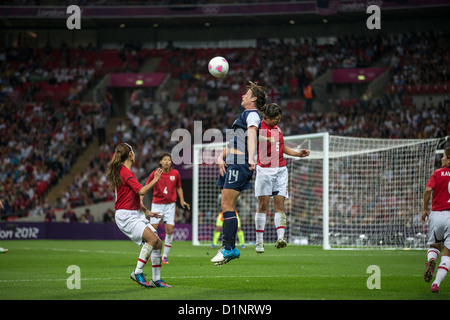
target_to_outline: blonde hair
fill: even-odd
[[[122,143],[116,147],[114,154],[110,162],[107,175],[107,179],[109,183],[111,189],[115,190],[114,189],[121,186],[122,183],[120,175],[120,171],[123,163],[128,159],[129,153],[133,151],[132,147],[126,143]]]

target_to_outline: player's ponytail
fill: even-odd
[[[129,157],[129,153],[133,150],[127,143],[122,143],[116,147],[115,151],[109,165],[107,176],[108,181],[111,189],[113,190],[121,185],[122,183],[120,176],[120,172],[123,162]]]
[[[282,110],[280,106],[275,103],[270,103],[264,106],[264,116],[269,117],[267,118],[272,119],[282,115]]]

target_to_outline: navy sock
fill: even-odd
[[[230,250],[235,247],[235,243],[238,224],[237,220],[236,213],[235,211],[227,211],[223,213],[223,246],[224,246],[226,250]]]

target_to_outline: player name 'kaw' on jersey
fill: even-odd
[[[260,167],[281,167],[286,166],[286,162],[284,158],[284,138],[281,129],[277,126],[272,127],[267,125],[263,120],[259,131],[258,152],[258,158],[257,162]]]
[[[427,184],[427,187],[433,188],[432,207],[432,211],[450,211],[450,166],[441,168],[434,171]]]
[[[167,173],[162,173],[161,177],[158,181],[154,186],[154,189],[152,203],[159,204],[165,204],[172,203],[176,202],[177,198],[177,191],[176,193],[177,188],[181,187],[181,178],[179,173],[177,169],[172,169]],[[154,178],[154,172],[152,172],[147,180],[146,185],[151,182]]]

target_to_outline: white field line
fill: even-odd
[[[12,250],[43,250],[48,251],[71,252],[87,253],[104,254],[120,254],[139,255],[139,250],[137,247],[136,251],[117,251],[95,250],[78,249],[56,248],[33,248],[26,247],[22,248],[15,248]],[[307,254],[301,251],[301,247],[298,252],[288,254],[291,256],[313,257],[324,256],[337,255],[343,257],[348,257],[361,256],[361,251],[357,250],[353,250],[331,251],[324,251],[317,253],[311,254]],[[384,250],[382,251],[373,251],[373,253],[367,253],[367,250],[363,255],[364,257],[379,256],[379,253],[397,255],[404,253],[413,252],[417,252],[419,251],[403,250]],[[260,256],[263,257],[277,257],[280,255],[276,254],[265,253]],[[171,254],[171,256],[180,257],[190,257],[193,255]],[[241,251],[244,252],[253,253],[254,252],[252,247],[250,247]],[[211,255],[215,253],[217,249],[207,249],[207,253],[211,253]]]
[[[233,279],[240,278],[247,279],[270,278],[298,278],[296,279],[317,277],[322,278],[334,278],[338,277],[353,278],[367,278],[367,274],[340,275],[325,275],[327,274],[317,275],[300,274],[298,275],[269,275],[271,276],[246,275],[212,276],[180,276],[170,277],[169,276],[170,280],[179,279]],[[0,279],[0,283],[27,282],[53,282],[68,281],[65,277],[64,279],[26,279],[16,280]],[[124,277],[116,278],[118,277],[110,278],[81,278],[81,281],[120,281],[127,280],[130,278]],[[383,274],[382,277],[387,277],[391,276],[400,277],[424,277],[420,274],[416,275],[387,275]]]

